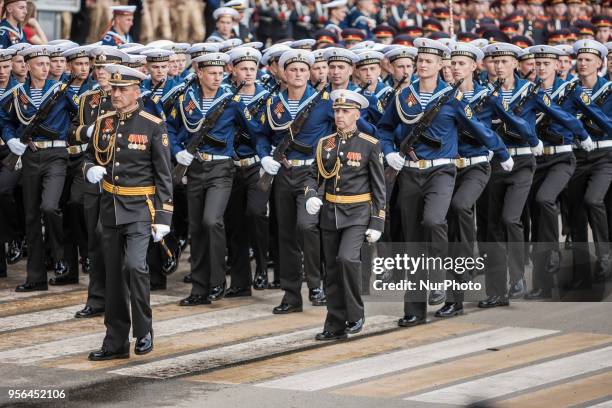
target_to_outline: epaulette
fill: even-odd
[[[101,115],[97,117],[96,121],[98,121],[105,118],[112,116],[114,116],[116,113],[116,111],[112,111],[105,114]]]
[[[375,144],[379,142],[375,137],[368,135],[364,133],[359,133],[359,137],[372,143]]]
[[[102,89],[100,88],[96,88],[98,89],[92,89],[88,90],[79,96],[80,98],[84,98],[89,96],[92,95],[101,93]]]
[[[139,113],[139,115],[155,123],[156,124],[160,124],[164,121],[163,120],[145,111],[141,110]]]

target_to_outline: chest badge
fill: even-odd
[[[113,131],[114,129],[114,122],[112,118],[106,118],[104,122],[104,125],[102,131],[104,133],[108,133]]]
[[[348,152],[347,155],[347,160],[348,158],[347,165],[352,166],[356,167],[360,166],[360,161],[362,157],[360,152]]]
[[[128,143],[129,141],[128,147],[129,149],[140,150],[146,150],[146,146],[148,142],[148,138],[147,135],[139,134],[130,134],[128,137]]]
[[[189,100],[189,104],[188,102],[186,109],[190,115],[192,114],[196,107],[195,102],[194,104],[193,100]]]
[[[274,113],[275,113],[278,119],[280,119],[285,110],[284,107],[281,102],[278,102],[274,109]]]
[[[406,103],[409,108],[410,108],[417,104],[418,102],[415,97],[414,94],[410,93],[408,97],[406,99]]]

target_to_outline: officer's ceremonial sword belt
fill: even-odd
[[[112,194],[122,196],[145,196],[155,194],[155,186],[133,187],[128,187],[118,186],[110,183],[103,179],[102,187],[104,190]]]
[[[352,204],[357,203],[370,202],[372,198],[371,193],[366,193],[355,195],[336,195],[328,193],[325,194],[325,199],[329,202],[339,204]]]

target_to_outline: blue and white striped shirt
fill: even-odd
[[[82,86],[78,85],[71,85],[70,87],[73,92],[78,95],[79,93],[80,87]]]
[[[515,90],[511,89],[513,90],[501,90],[502,100],[505,102],[509,102],[513,95],[513,91]]]
[[[297,114],[299,110],[300,100],[288,100],[288,105],[289,111],[293,120],[294,119]]]
[[[36,108],[40,107],[41,101],[42,101],[43,91],[42,89],[37,89],[31,88],[30,91],[30,97],[34,104]]]
[[[208,111],[212,106],[214,99],[215,98],[203,98],[201,101],[201,109],[204,115],[206,115]]]
[[[592,95],[592,88],[588,88],[584,87],[582,89],[589,97],[590,99]]]
[[[422,109],[425,110],[433,94],[434,93],[426,92],[420,92],[419,97],[419,101]]]
[[[0,97],[2,97],[6,89],[7,88],[0,88]]]
[[[254,95],[250,95],[240,94],[241,100],[244,104],[246,106],[248,106],[251,102],[253,99]]]
[[[470,91],[465,91],[464,93],[464,97],[470,102],[474,95],[474,91],[472,90]]]

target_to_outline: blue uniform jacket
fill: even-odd
[[[26,38],[21,26],[14,27],[9,23],[7,19],[3,19],[0,23],[0,48],[4,49],[16,44],[21,43],[27,42]]]
[[[104,36],[102,40],[102,45],[117,46],[127,43],[133,42],[133,40],[129,33],[124,36],[116,32],[114,27],[112,27]]]
[[[608,118],[612,118],[612,97],[608,94],[608,91],[612,86],[612,82],[608,81],[604,78],[599,77],[595,85],[592,90],[591,99],[591,104],[599,106],[601,110]],[[608,134],[605,138],[592,138],[595,140],[609,139],[612,137]],[[600,106],[600,98],[604,98],[605,97],[605,101]],[[609,95],[606,97],[604,96],[607,94]]]
[[[242,98],[239,103],[245,119],[249,121],[252,127],[250,128],[251,132],[253,128],[258,129],[259,134],[261,127],[260,117],[265,111],[266,106],[264,105],[259,112],[255,112],[252,116],[249,112],[249,108],[257,104],[260,99],[265,99],[269,94],[268,90],[261,85],[257,84],[255,86],[255,92],[250,103],[245,104]],[[249,133],[249,129],[241,129],[240,133],[241,137],[236,138],[234,145],[237,158],[253,157],[256,153],[256,148],[257,134]]]

